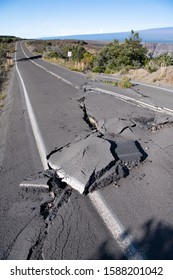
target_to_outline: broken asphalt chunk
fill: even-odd
[[[58,169],[61,168],[68,178],[75,178],[81,185],[83,190],[83,194],[86,194],[91,191],[98,188],[103,187],[128,175],[128,168],[124,163],[129,163],[133,164],[135,161],[135,165],[140,161],[143,155],[140,150],[136,146],[134,141],[117,142],[111,141],[111,142],[106,139],[100,138],[95,135],[90,135],[90,136],[77,142],[72,143],[71,145],[56,153],[52,154],[49,164],[52,165]],[[77,188],[71,184],[70,186],[75,189]]]
[[[173,126],[173,118],[169,116],[169,117],[164,115],[160,117],[151,118],[143,117],[138,118],[134,118],[133,121],[140,124],[143,127],[150,131],[155,132],[160,130],[165,127],[167,127],[168,128]]]
[[[143,157],[144,153],[145,153],[142,149],[141,147],[139,150],[139,144],[137,145],[138,141],[128,140],[126,141],[118,141],[116,142],[117,148],[116,146],[115,152],[120,160],[126,165],[129,166],[129,167],[138,165]]]
[[[111,118],[109,119],[105,119],[98,121],[97,125],[97,129],[103,134],[115,133],[113,134],[117,135],[124,134],[127,128],[129,131],[129,136],[132,132],[132,128],[136,126],[136,125],[133,121],[124,119],[115,118]]]

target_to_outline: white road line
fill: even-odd
[[[37,123],[35,115],[32,108],[31,102],[30,102],[28,94],[22,77],[20,72],[18,68],[18,64],[16,58],[16,51],[15,53],[16,69],[22,85],[24,95],[27,108],[27,109],[29,116],[33,132],[36,142],[40,157],[44,170],[46,170],[48,166],[47,165],[46,154],[47,156],[46,148],[42,139],[41,133]],[[17,45],[16,43],[16,47],[17,49]]]
[[[163,107],[163,109],[173,113],[173,110],[169,109],[170,108]]]
[[[39,67],[51,75],[54,76],[59,79],[66,83],[66,84],[73,85],[71,82],[65,79],[51,71],[44,67],[34,61],[30,59],[30,63],[31,62],[37,66],[38,67]],[[22,45],[20,42],[20,46],[22,50],[22,51],[27,59],[28,58],[29,58],[23,49]]]
[[[25,183],[21,183],[19,186],[22,188],[38,188],[43,189],[48,191],[49,189],[49,187],[47,185],[41,184]]]
[[[99,191],[94,191],[93,193],[89,193],[88,196],[94,207],[98,213],[100,217],[111,234],[118,244],[122,251],[128,259],[132,259],[133,260],[135,259],[142,260],[147,258],[144,255],[140,253],[138,249],[133,245],[132,238],[129,234],[126,234],[126,230],[125,229],[115,214],[108,205],[107,203]],[[82,183],[77,179],[67,174],[62,170],[57,170],[57,174],[65,179],[62,180],[64,181],[68,184],[74,189],[75,189],[80,193],[82,194],[84,190],[85,186],[83,183]],[[57,165],[55,165],[50,162],[50,166],[55,169],[58,169]]]
[[[153,85],[151,85],[143,83],[137,81],[131,80],[132,83],[135,84],[144,86],[152,88],[154,88],[165,91],[172,92],[173,94],[173,89],[168,89],[161,87]]]
[[[132,238],[129,234],[125,234],[126,230],[125,229],[116,216],[109,207],[104,199],[97,190],[89,195],[90,200],[103,221],[115,240],[118,244],[125,255],[128,259],[145,259],[145,257],[140,253],[138,249],[133,246],[132,242]],[[16,60],[16,69],[22,84],[24,94],[27,106],[27,108],[30,120],[34,135],[36,141],[40,156],[44,169],[47,169],[46,150],[39,128],[28,96],[24,82],[21,75]],[[68,175],[61,169],[57,166],[53,166],[50,161],[51,168],[60,169],[57,172],[59,176],[64,177],[63,181],[64,181],[68,184],[73,188],[77,190],[81,193],[84,189],[84,185],[74,177]],[[16,52],[15,54],[15,61],[16,59]]]
[[[132,237],[128,234],[127,234],[125,229],[119,220],[117,216],[113,212],[103,197],[100,192],[96,191],[94,192],[89,194],[90,199],[97,211],[100,216],[105,224],[120,247],[128,259],[135,260],[143,260],[147,258],[141,253],[139,251],[133,244]]]
[[[138,86],[139,85],[140,85],[148,87],[157,89],[165,91],[172,92],[173,94],[173,89],[166,88],[158,86],[145,83],[140,82],[135,80],[131,80],[131,81],[133,84]],[[120,81],[121,79],[122,78],[117,78],[112,76],[108,76],[108,77],[103,75],[102,77],[101,75],[99,76],[103,79],[105,78],[117,81]]]
[[[163,108],[156,106],[154,106],[150,104],[137,100],[133,98],[121,95],[121,94],[106,90],[99,88],[92,88],[93,91],[100,92],[114,96],[114,97],[120,99],[118,100],[127,101],[125,102],[130,101],[136,103],[140,106],[160,113],[163,113],[173,116],[173,110],[167,108]]]

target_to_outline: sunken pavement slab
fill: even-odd
[[[53,166],[58,172],[66,174],[66,178],[75,178],[81,184],[82,188],[82,193],[86,195],[87,193],[99,188],[106,186],[113,182],[117,182],[119,179],[128,175],[128,168],[127,163],[134,164],[139,163],[143,156],[142,152],[140,150],[137,146],[135,142],[131,140],[115,142],[115,141],[107,139],[103,139],[96,134],[93,134],[86,138],[68,145],[54,153],[50,156],[49,161],[50,166]],[[70,186],[76,190],[76,186],[71,183]],[[72,179],[71,182],[76,183]]]

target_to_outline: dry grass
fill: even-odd
[[[130,88],[134,85],[131,83],[131,79],[126,76],[124,76],[119,82],[117,81],[113,81],[107,80],[103,81],[104,84],[108,84],[116,87],[125,88]]]
[[[87,65],[86,63],[82,61],[80,62],[74,62],[71,60],[67,60],[59,58],[50,58],[44,57],[44,60],[57,64],[70,69],[74,71],[77,71],[82,72],[86,69]]]
[[[131,88],[132,86],[131,79],[129,77],[125,76],[119,81],[118,86],[121,88]]]
[[[6,96],[6,94],[2,92],[0,92],[0,109],[4,106],[3,102]]]

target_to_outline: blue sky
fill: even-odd
[[[70,0],[4,0],[0,0],[0,35],[13,35],[28,38],[35,38],[47,36],[55,36],[64,35],[83,34],[106,33],[128,31],[164,27],[173,27],[173,0],[107,0]]]

